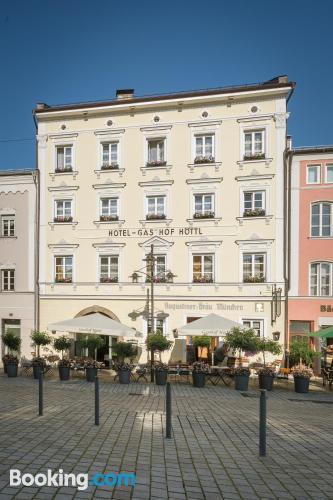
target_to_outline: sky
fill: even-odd
[[[288,129],[296,146],[333,144],[332,130],[333,103],[332,94],[333,70],[332,57],[333,41],[332,32],[333,0],[253,0],[210,0],[205,2],[196,0],[126,0],[0,0],[0,169],[34,168],[35,164],[35,129],[31,111],[39,101],[54,104],[107,99],[113,99],[117,88],[134,88],[136,96],[260,82],[285,73],[297,85],[289,106],[290,115]]]

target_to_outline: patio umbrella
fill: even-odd
[[[178,329],[178,332],[183,335],[198,336],[213,336],[211,337],[223,336],[226,332],[235,327],[239,327],[244,328],[242,324],[238,323],[226,318],[213,313],[208,315],[185,325]]]
[[[48,330],[55,331],[80,333],[98,335],[109,335],[135,338],[137,331],[100,313],[93,313],[93,314],[82,316],[75,318],[62,321],[48,325]]]
[[[318,338],[318,337],[323,338],[333,338],[333,326],[330,326],[319,330],[316,332],[310,332],[308,335],[308,336]]]

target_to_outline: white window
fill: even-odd
[[[328,183],[333,183],[333,164],[327,164],[326,167],[326,175],[325,182]]]
[[[265,191],[245,191],[243,194],[244,216],[260,216],[265,215]]]
[[[320,183],[320,165],[308,165],[307,168],[307,178],[306,180],[307,184],[316,184]]]
[[[154,258],[153,281],[157,283],[162,282],[166,282],[166,255],[155,255]],[[146,281],[150,283],[151,267],[150,261],[149,259],[149,255],[146,256],[147,268],[147,274]]]
[[[165,138],[161,138],[157,139],[147,139],[148,155],[147,166],[162,166],[166,164],[165,147],[165,142],[166,142]]]
[[[310,268],[310,295],[315,296],[332,296],[332,263],[326,262],[319,262],[315,263],[311,263]]]
[[[72,200],[56,200],[55,203],[55,211],[54,222],[70,222],[73,220],[72,213]]]
[[[244,131],[244,160],[251,159],[260,159],[265,158],[264,132],[263,130],[257,130],[253,131]]]
[[[1,270],[1,290],[4,291],[14,291],[15,287],[15,271],[12,269]]]
[[[114,283],[118,282],[119,270],[119,256],[113,255],[100,256],[100,283]]]
[[[118,141],[114,141],[116,142],[104,143],[102,145],[102,170],[105,169],[115,169],[119,168],[118,145],[119,145]]]
[[[214,144],[214,137],[213,133],[208,135],[195,135],[195,154],[194,163],[202,163],[213,162],[215,161]]]
[[[73,154],[73,150],[72,146],[60,146],[56,148],[56,172],[63,172],[72,171],[73,167],[73,161],[72,156]]]
[[[214,206],[214,194],[194,194],[194,218],[211,218],[215,217]]]
[[[257,335],[259,337],[263,337],[263,328],[264,324],[263,320],[253,319],[243,319],[242,324],[243,322],[243,326],[247,329],[250,329],[254,331]]]
[[[58,283],[71,283],[73,278],[73,255],[68,255],[66,256],[59,256],[55,257],[55,281]]]
[[[327,202],[318,203],[312,204],[311,209],[311,237],[329,237],[333,236],[332,223],[333,215],[332,211],[333,203]]]
[[[119,202],[118,198],[117,197],[114,197],[110,198],[101,198],[100,203],[100,220],[103,221],[107,221],[118,220],[119,216],[118,210]]]
[[[1,217],[1,235],[4,237],[11,237],[15,236],[15,216],[13,215],[6,215]]]
[[[243,282],[265,282],[265,253],[243,253]]]
[[[161,335],[166,335],[166,321],[162,319],[154,317],[154,333],[163,334]],[[148,321],[145,321],[145,329],[146,333],[149,333],[150,331],[151,318],[148,318]]]
[[[210,283],[214,281],[214,255],[210,254],[194,254],[193,257],[193,283]]]
[[[147,220],[156,219],[165,219],[166,217],[166,197],[164,196],[147,196],[146,200],[147,204],[147,209],[146,218]]]

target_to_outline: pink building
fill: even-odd
[[[333,146],[323,147],[299,148],[292,150],[290,205],[290,261],[289,265],[290,281],[288,308],[288,319],[289,341],[295,336],[299,336],[326,326],[333,326],[333,156]]]

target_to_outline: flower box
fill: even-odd
[[[166,219],[166,215],[164,214],[147,214],[146,216],[146,220],[162,220]]]
[[[60,173],[73,172],[73,170],[72,166],[68,166],[61,168],[57,168],[55,169],[55,173]]]
[[[265,159],[265,153],[259,153],[261,154],[255,153],[257,154],[248,154],[244,155],[244,161],[255,160],[260,160]]]
[[[193,218],[196,219],[210,219],[215,217],[215,212],[209,211],[207,212],[196,212],[193,214]]]
[[[57,283],[72,283],[72,278],[56,278],[55,281]]]
[[[116,163],[112,163],[110,164],[105,164],[101,166],[101,170],[119,170],[119,165]]]
[[[146,167],[153,167],[166,166],[167,162],[163,160],[164,161],[160,160],[156,160],[158,161],[150,161],[146,163]]]
[[[118,283],[118,276],[116,277],[112,277],[100,278],[100,283]]]
[[[243,278],[243,282],[246,283],[262,283],[266,281],[265,276],[256,275],[254,276],[248,276]]]
[[[196,276],[194,277],[193,278],[193,283],[213,283],[213,279],[212,277],[202,276]]]
[[[257,209],[253,210],[245,210],[243,214],[243,217],[252,217],[265,216],[266,213],[264,209]]]
[[[117,221],[119,220],[119,216],[117,215],[101,215],[100,217],[100,221],[103,222],[113,221]]]
[[[211,155],[205,156],[200,155],[195,157],[194,162],[196,164],[200,164],[213,163],[215,162],[215,158]]]
[[[68,223],[73,221],[73,217],[71,216],[56,216],[58,217],[54,217],[53,221],[56,223]]]
[[[166,283],[167,281],[166,277],[164,276],[160,276],[162,277],[154,277],[153,280],[154,283]],[[146,280],[147,283],[150,283],[151,281],[150,277],[147,277]]]

